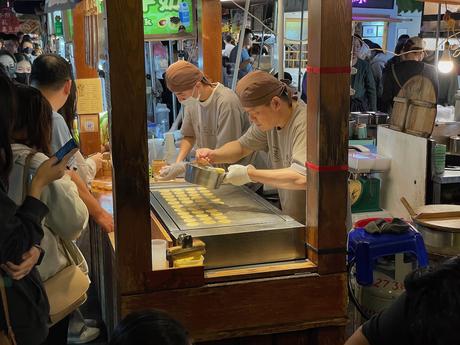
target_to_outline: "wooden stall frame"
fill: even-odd
[[[132,311],[148,308],[162,308],[184,323],[196,341],[214,341],[238,337],[253,337],[260,334],[273,335],[272,342],[280,335],[285,343],[296,332],[300,332],[297,339],[308,339],[309,344],[343,344],[344,328],[347,321],[347,295],[345,257],[346,235],[345,223],[347,204],[347,144],[349,101],[349,74],[351,43],[351,2],[347,0],[309,0],[309,50],[307,145],[307,175],[308,183],[306,244],[310,261],[307,267],[284,267],[286,274],[268,275],[245,272],[234,273],[230,281],[221,276],[206,276],[202,267],[181,270],[175,269],[151,272],[150,240],[152,236],[149,203],[149,183],[147,173],[147,145],[142,13],[142,1],[106,0],[107,22],[107,38],[109,55],[111,107],[111,142],[112,146],[114,214],[116,229],[116,264],[113,268],[117,283],[118,309],[122,317]],[[214,53],[208,56],[207,66],[220,65]],[[212,9],[218,0],[201,0]],[[331,28],[332,21],[338,27],[347,29],[336,30]]]

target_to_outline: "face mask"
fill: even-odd
[[[32,48],[28,47],[27,48],[23,48],[22,51],[24,54],[28,55],[32,54],[33,50]]]
[[[29,85],[29,83],[30,73],[16,73],[16,77],[15,80],[20,83],[22,84]]]
[[[363,43],[363,44],[360,50],[357,55],[358,55],[359,58],[364,60],[365,59],[369,58],[371,56],[371,52],[373,51],[370,50],[368,45]]]
[[[195,88],[194,88],[192,92],[192,95],[186,99],[180,102],[183,106],[187,106],[198,105],[200,103],[199,98],[200,98],[200,94],[198,94],[197,98],[193,97],[193,95]]]

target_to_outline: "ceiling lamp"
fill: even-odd
[[[438,63],[438,70],[442,73],[446,74],[451,72],[453,70],[454,66],[450,52],[450,46],[449,42],[446,42],[445,44],[443,53]]]

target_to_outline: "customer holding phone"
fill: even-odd
[[[20,85],[16,85],[17,96],[22,100],[18,105],[18,110],[14,122],[12,134],[13,167],[9,180],[9,184],[16,187],[9,190],[9,195],[18,205],[23,201],[24,187],[24,176],[34,175],[38,167],[51,156],[52,108],[48,102],[36,88]],[[44,237],[41,244],[45,252],[42,263],[38,268],[41,278],[45,281],[70,264],[67,257],[64,253],[61,240],[71,241],[77,239],[88,222],[88,210],[78,194],[78,189],[67,174],[60,179],[48,185],[41,194],[41,199],[49,209],[49,214],[44,218],[43,227]],[[48,338],[45,344],[65,344],[67,340],[67,334],[69,317],[67,317],[50,328]],[[26,159],[30,157],[30,169],[26,169]],[[38,151],[35,155],[29,156],[33,151]]]
[[[52,128],[51,151],[53,154],[71,138],[71,134],[64,119],[58,112],[66,103],[68,98],[71,93],[73,76],[72,78],[71,66],[65,59],[57,55],[51,54],[43,54],[34,61],[30,78],[31,85],[40,90],[43,95],[51,105],[53,110],[52,121]],[[112,216],[105,211],[91,194],[87,186],[88,182],[88,172],[83,170],[88,167],[79,151],[75,156],[77,173],[70,173],[73,182],[77,185],[80,196],[86,205],[91,216],[106,232],[112,232],[114,227]]]
[[[7,196],[8,189],[14,189],[18,186],[9,184],[9,177],[13,163],[13,155],[10,143],[11,126],[16,113],[16,96],[13,84],[0,68],[0,213],[0,263],[4,280],[9,280],[9,285],[5,288],[8,301],[12,328],[18,344],[27,345],[39,345],[46,339],[48,332],[48,323],[49,305],[37,271],[35,267],[39,264],[41,253],[39,246],[43,237],[42,221],[50,210],[40,199],[43,191],[49,184],[63,177],[67,163],[74,152],[69,153],[59,164],[56,158],[46,159],[38,168],[23,202],[17,204]],[[1,305],[0,310],[0,331],[6,332],[5,316]]]

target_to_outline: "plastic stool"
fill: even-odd
[[[356,261],[356,279],[359,284],[364,286],[373,284],[373,268],[375,259],[379,257],[401,253],[413,253],[416,257],[420,267],[424,267],[428,266],[428,258],[423,239],[420,233],[411,227],[408,232],[403,234],[370,234],[366,232],[364,228],[354,228],[348,235],[348,262]]]

